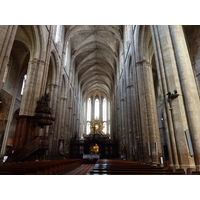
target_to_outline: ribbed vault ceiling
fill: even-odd
[[[72,63],[75,67],[76,75],[83,95],[86,96],[96,91],[97,90],[101,93],[106,94],[109,98],[114,82],[114,78],[116,74],[116,69],[118,65],[119,49],[120,43],[122,39],[122,32],[123,26],[115,25],[82,25],[78,26],[66,26],[67,32],[66,36],[70,40],[71,44],[71,49]]]

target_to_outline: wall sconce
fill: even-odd
[[[174,99],[178,97],[179,95],[177,92],[177,90],[174,90],[174,93],[169,92],[167,93],[168,97],[168,102],[169,102]]]

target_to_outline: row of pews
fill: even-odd
[[[159,166],[153,166],[136,162],[130,161],[120,160],[100,159],[96,162],[96,163],[93,168],[87,175],[184,175],[185,173],[186,172],[182,169],[179,169],[175,171],[173,171],[173,169],[161,167]]]
[[[43,161],[33,161],[27,162],[9,163],[5,163],[0,165],[0,175],[62,175],[80,166],[82,163],[81,159],[60,159],[62,160]]]

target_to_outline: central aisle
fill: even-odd
[[[81,166],[63,175],[87,175],[87,173],[93,169],[94,165],[95,164],[82,164]]]

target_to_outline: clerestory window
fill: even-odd
[[[99,99],[96,99],[95,102],[95,118],[99,118]]]
[[[55,41],[57,44],[60,40],[61,30],[61,25],[57,25],[56,30]]]
[[[91,121],[91,98],[89,98],[87,104],[87,121]]]
[[[24,75],[24,77],[21,90],[21,95],[23,95],[25,84],[27,75]]]

